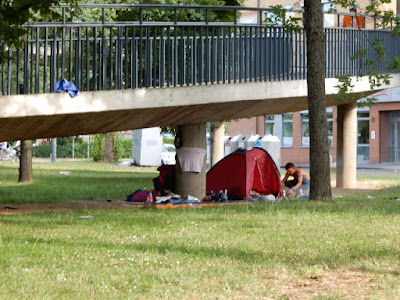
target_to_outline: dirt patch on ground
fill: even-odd
[[[0,215],[26,214],[40,212],[63,212],[77,210],[126,210],[137,209],[143,207],[143,204],[138,204],[129,202],[121,201],[105,201],[101,202],[97,201],[75,201],[73,202],[64,203],[46,204],[15,204],[5,205],[0,208]]]
[[[360,300],[367,299],[372,295],[380,292],[379,284],[373,280],[374,275],[367,272],[357,271],[350,271],[323,271],[316,274],[309,275],[307,278],[288,279],[277,283],[276,292],[280,297],[295,300],[313,299],[318,296],[321,297],[336,297],[334,299],[356,299]]]

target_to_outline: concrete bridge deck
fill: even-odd
[[[264,82],[253,82],[237,84],[228,84],[179,87],[87,92],[82,92],[78,97],[72,98],[66,93],[50,93],[34,95],[17,95],[0,97],[0,140],[12,140],[67,136],[143,128],[156,126],[194,124],[212,121],[229,120],[269,114],[274,114],[307,109],[307,87],[305,79],[294,81]],[[337,79],[326,79],[327,106],[337,105],[332,97],[336,92]],[[364,79],[355,83],[354,94],[369,93],[373,92],[369,87],[368,78]],[[400,86],[400,74],[394,74],[390,86],[385,87]],[[354,102],[354,98],[347,101]]]

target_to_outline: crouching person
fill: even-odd
[[[286,192],[289,197],[295,197],[304,195],[304,191],[308,191],[309,189],[310,182],[310,178],[309,174],[302,169],[300,168],[296,168],[293,163],[288,163],[285,165],[286,173],[282,180],[282,184],[284,184],[288,189]],[[289,176],[293,176],[294,180],[288,180]]]

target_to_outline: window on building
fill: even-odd
[[[302,128],[301,135],[302,133],[301,145],[305,147],[309,147],[310,143],[309,130],[309,114],[310,113],[306,112],[305,113],[301,113]],[[328,135],[328,144],[330,148],[333,146],[333,116],[331,111],[327,111],[327,115]]]
[[[306,113],[301,113],[302,130],[301,132],[302,136],[301,141],[301,145],[305,147],[309,147],[310,140],[309,133],[309,116],[308,112]]]
[[[358,116],[357,143],[357,161],[362,162],[368,162],[369,160],[369,112],[360,112],[356,115]]]
[[[273,115],[269,115],[265,116],[265,135],[269,135],[268,134],[272,135],[276,135],[275,132],[275,116]]]
[[[327,111],[327,117],[328,135],[328,144],[329,148],[332,148],[333,146],[333,113],[331,111]]]
[[[369,144],[369,113],[358,113],[358,144]]]
[[[293,146],[293,114],[291,113],[289,114],[283,114],[283,128],[282,141],[282,145],[285,147],[289,147]]]

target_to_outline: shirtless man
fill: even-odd
[[[295,196],[299,195],[299,196],[303,195],[303,189],[306,190],[309,188],[310,181],[310,177],[308,173],[306,173],[303,169],[299,168],[296,168],[293,163],[288,163],[285,165],[286,173],[282,180],[282,184],[289,188],[287,192],[288,196]],[[289,176],[293,176],[295,178],[292,180],[288,180]]]

